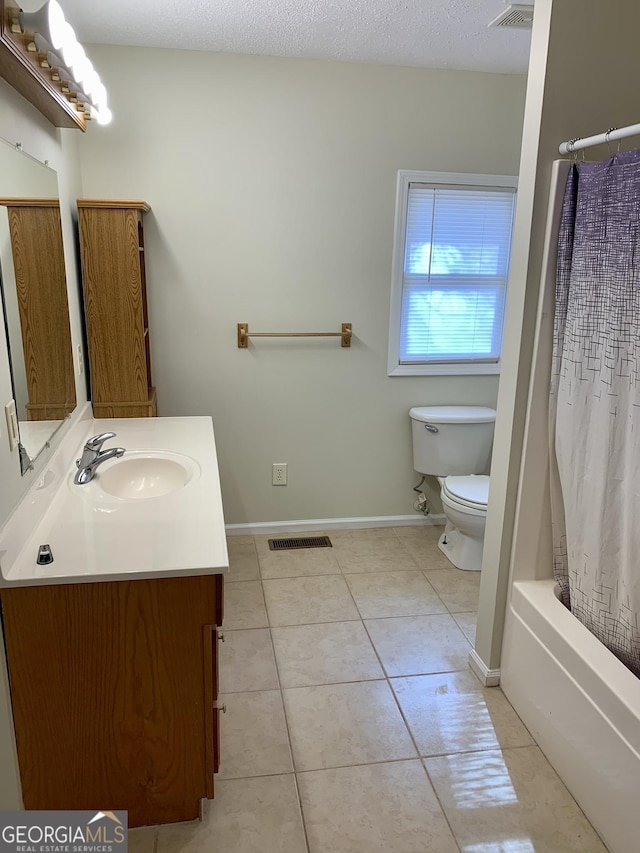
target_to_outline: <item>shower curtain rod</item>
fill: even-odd
[[[619,140],[636,135],[640,135],[640,124],[636,124],[621,128],[612,128],[603,133],[588,137],[582,138],[578,138],[564,142],[559,147],[559,152],[563,155],[600,144]]]

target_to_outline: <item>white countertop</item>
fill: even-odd
[[[0,533],[0,587],[127,580],[165,576],[214,574],[228,572],[228,558],[213,426],[210,417],[162,418],[82,420],[71,429],[37,483],[32,487]],[[116,437],[106,442],[103,449],[119,446],[129,451],[165,451],[190,457],[194,474],[186,485],[172,493],[147,499],[124,499],[105,494],[99,487],[99,476],[119,460],[107,461],[96,469],[96,482],[80,486],[73,484],[77,459],[87,438],[108,431],[116,433]],[[37,565],[38,547],[43,544],[50,545],[54,560],[50,565]]]

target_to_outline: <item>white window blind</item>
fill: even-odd
[[[475,362],[497,362],[500,358],[512,228],[515,204],[515,188],[465,185],[428,184],[411,182],[408,189],[398,358],[400,364]]]

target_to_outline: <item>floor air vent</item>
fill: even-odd
[[[269,539],[268,542],[270,550],[277,551],[308,548],[313,548],[332,547],[332,544],[328,536],[318,536],[314,537],[305,537],[287,538]]]

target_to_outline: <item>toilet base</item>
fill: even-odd
[[[483,538],[477,538],[461,533],[451,522],[447,522],[445,529],[438,541],[438,547],[447,558],[456,568],[467,571],[480,571],[482,566],[482,559],[484,542]]]

